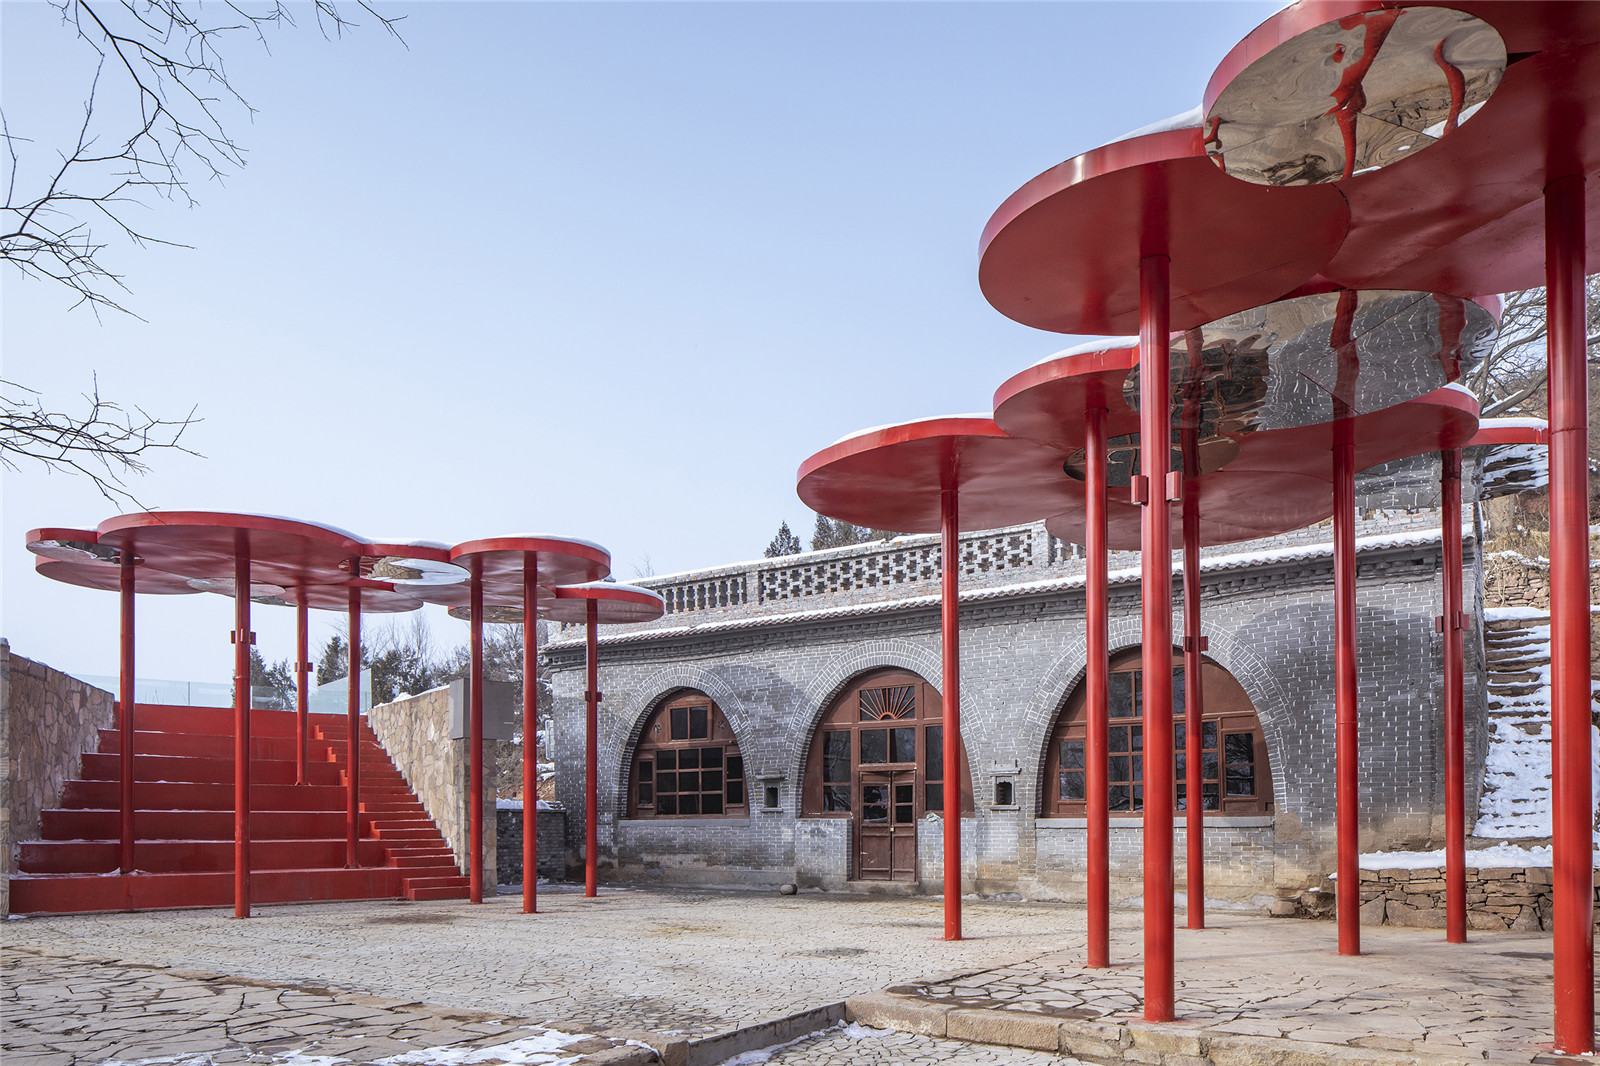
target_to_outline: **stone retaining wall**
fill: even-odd
[[[0,915],[9,914],[9,876],[17,870],[18,842],[39,839],[41,810],[59,806],[64,781],[79,777],[81,754],[98,749],[98,730],[114,725],[114,695],[34,661],[12,654],[8,642],[0,638],[0,846],[5,856],[0,872]]]
[[[450,688],[441,688],[372,708],[367,715],[369,725],[451,848],[459,870],[469,871],[469,818],[468,803],[470,771],[469,741],[450,739]],[[494,741],[484,740],[484,884],[493,886],[497,872],[495,802]]]
[[[1553,902],[1550,868],[1467,868],[1468,925],[1470,929],[1527,931],[1550,930]],[[1385,924],[1443,929],[1446,915],[1444,870],[1440,868],[1361,870],[1361,923],[1367,925]],[[1596,899],[1600,902],[1600,871],[1596,871]],[[1600,929],[1600,907],[1595,908],[1596,927]]]
[[[517,809],[496,809],[497,848],[497,883],[503,885],[521,885],[523,874],[523,837],[524,811]],[[548,879],[559,880],[565,877],[569,863],[565,841],[565,811],[557,809],[542,809],[536,814],[539,876]]]

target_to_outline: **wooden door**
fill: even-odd
[[[860,798],[856,805],[858,852],[857,875],[862,880],[914,881],[916,877],[916,828],[917,798],[916,771],[863,771],[859,778]]]

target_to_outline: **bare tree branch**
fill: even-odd
[[[130,212],[163,198],[193,205],[190,174],[217,180],[245,165],[245,150],[227,131],[229,112],[255,113],[227,74],[221,47],[245,33],[267,48],[271,30],[296,25],[288,0],[248,8],[233,2],[205,5],[197,0],[49,0],[60,13],[61,23],[100,58],[87,91],[75,144],[48,163],[32,158],[34,140],[14,132],[5,113],[0,110],[0,138],[5,141],[8,171],[0,214],[0,256],[26,276],[63,285],[76,294],[78,306],[127,312],[119,301],[127,290],[122,277],[103,262],[111,239],[136,245],[169,244],[132,223]],[[357,25],[334,0],[315,0],[311,6],[318,29],[325,36],[341,37]],[[110,109],[114,115],[133,114],[130,122],[97,117],[96,100],[103,91],[131,104]],[[364,0],[356,4],[398,40],[398,19],[380,15]],[[100,236],[108,225],[113,237]]]
[[[63,470],[87,476],[106,499],[119,505],[125,501],[144,506],[126,487],[125,476],[147,472],[146,453],[159,450],[173,450],[194,456],[199,454],[180,443],[185,430],[201,420],[193,407],[182,420],[160,419],[135,406],[131,412],[99,395],[97,378],[91,392],[83,396],[89,407],[82,413],[47,410],[36,391],[10,381],[0,380],[0,467],[17,472],[24,463],[37,462],[50,471]]]

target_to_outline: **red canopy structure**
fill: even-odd
[[[544,614],[549,620],[567,623],[583,623],[586,629],[585,822],[585,897],[597,896],[598,819],[598,705],[602,698],[598,685],[598,625],[651,622],[665,615],[665,601],[659,593],[637,586],[606,581],[595,581],[582,584],[555,587],[553,601]],[[531,809],[524,800],[524,880],[536,879],[536,851],[530,851],[528,841],[536,835],[536,794],[535,807]],[[528,812],[534,811],[535,820],[530,821]]]
[[[911,533],[940,532],[941,564],[943,766],[961,766],[960,713],[958,532],[1028,521],[1069,503],[1071,497],[1060,472],[1064,454],[1059,448],[1006,435],[992,420],[977,415],[927,419],[868,430],[845,438],[803,462],[797,476],[799,497],[814,510],[853,523]],[[947,786],[944,803],[944,887],[945,939],[961,940],[960,794]]]
[[[1336,187],[1350,205],[1349,232],[1321,273],[1331,282],[1353,287],[1399,286],[1464,294],[1507,291],[1544,282],[1548,301],[1554,856],[1555,1048],[1583,1055],[1595,1050],[1589,691],[1587,402],[1583,277],[1600,245],[1600,198],[1586,197],[1585,182],[1600,172],[1600,6],[1543,1],[1456,0],[1446,9],[1412,2],[1333,1],[1295,4],[1268,19],[1225,57],[1205,91],[1205,109],[1219,166],[1244,181]]]
[[[537,623],[541,602],[550,599],[547,587],[596,580],[610,573],[610,555],[603,547],[592,542],[537,534],[518,534],[463,542],[450,549],[450,561],[469,570],[465,599],[471,628],[471,658],[469,688],[470,797],[469,801],[470,845],[469,900],[482,903],[483,853],[483,626],[488,606],[507,610],[505,616],[523,623],[524,653],[523,706],[523,785],[525,813],[530,800],[537,807]],[[523,913],[537,913],[537,832],[524,813]],[[458,609],[463,606],[461,586],[433,586],[424,592],[428,599]],[[520,618],[511,612],[520,607]]]
[[[308,606],[346,607],[350,610],[352,676],[360,667],[360,608],[365,594],[370,610],[410,610],[421,605],[421,598],[396,592],[392,585],[353,578],[365,549],[355,535],[330,527],[271,516],[176,511],[134,513],[108,519],[96,531],[96,543],[163,574],[183,579],[193,587],[235,597],[234,758],[235,821],[234,902],[236,917],[250,917],[250,647],[255,641],[250,625],[251,599],[294,604],[300,608],[298,654],[300,724],[297,745],[297,776],[304,783],[306,656],[304,610]],[[124,627],[122,780],[124,793],[123,846],[131,869],[132,815],[133,696],[131,597],[137,580],[130,569],[124,595]],[[349,767],[347,779],[347,866],[359,866],[359,755],[356,747],[360,692],[352,677],[349,705]],[[241,587],[251,589],[250,595],[236,595]]]

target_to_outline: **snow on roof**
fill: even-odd
[[[992,412],[981,413],[972,413],[932,416],[876,426],[852,432],[841,437],[832,443],[830,447],[883,430],[904,426],[954,419],[977,419],[992,422]]]
[[[937,593],[838,607],[824,607],[730,619],[718,620],[600,635],[599,642],[608,645],[643,642],[691,634],[701,634],[789,624],[801,621],[852,617],[938,606],[941,597]],[[1202,573],[1243,569],[1280,562],[1308,561],[1332,556],[1332,543],[1322,543],[1237,553],[1202,559]],[[1079,574],[962,592],[960,603],[975,603],[1037,593],[1064,591],[1085,585],[1087,575]],[[1356,539],[1357,551],[1378,551],[1437,543],[1441,538],[1437,529],[1405,533],[1368,536]],[[1108,584],[1135,584],[1142,575],[1137,566],[1109,572]],[[583,646],[581,637],[546,643],[549,650]],[[1472,538],[1471,528],[1464,525],[1463,537]]]
[[[1196,105],[1192,109],[1149,124],[1113,139],[1109,144],[1142,136],[1173,130],[1201,127],[1205,120],[1202,106]]]
[[[1480,423],[1480,429],[1499,427],[1514,428],[1523,428],[1543,430],[1548,428],[1547,420],[1535,417],[1494,417],[1483,419]],[[1451,387],[1461,387],[1457,385]]]
[[[1055,352],[1035,362],[1032,366],[1038,366],[1063,358],[1102,351],[1137,347],[1140,339],[1138,336],[1121,336],[1119,337],[1098,337]]]
[[[531,539],[563,541],[587,546],[609,555],[609,550],[599,543],[581,538],[558,534],[518,532],[519,533],[506,533],[483,537],[473,537],[470,541],[506,539]]]

